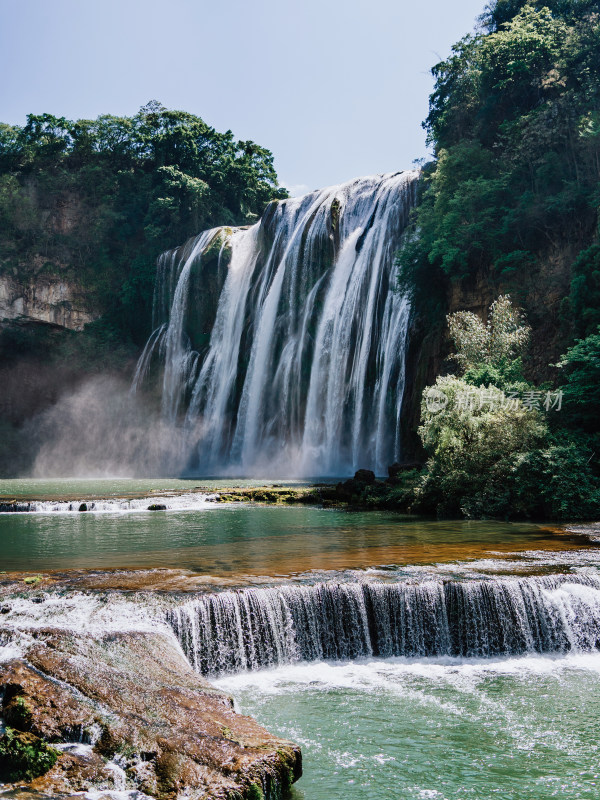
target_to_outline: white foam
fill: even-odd
[[[157,513],[148,508],[153,505],[165,506],[165,511],[195,511],[215,508],[219,495],[215,493],[209,494],[189,493],[177,495],[158,495],[132,499],[124,498],[114,498],[95,500],[80,499],[71,501],[45,501],[41,500],[23,501],[18,501],[18,505],[27,509],[23,511],[0,512],[6,514],[17,514],[21,513],[36,514],[70,514],[74,513],[87,514]],[[82,505],[86,505],[86,511],[79,511]]]
[[[0,663],[8,661],[17,658],[21,657],[22,651],[20,647],[14,643],[9,643],[9,644],[0,646]]]
[[[53,743],[51,747],[67,753],[85,758],[91,757],[94,753],[93,746],[90,744],[85,744],[78,742],[67,742],[63,743]]]
[[[43,602],[35,602],[35,598],[15,597],[10,599],[10,610],[2,619],[3,629],[17,632],[49,627],[97,634],[116,632],[154,632],[161,630],[172,635],[170,627],[163,622],[163,608],[160,598],[149,595],[136,599],[135,595],[130,597],[112,593],[107,594],[75,592],[64,594],[48,592],[43,595]]]
[[[411,659],[399,657],[384,659],[359,659],[349,662],[336,662],[324,661],[283,666],[278,668],[227,676],[211,681],[214,685],[233,695],[251,689],[263,695],[274,695],[304,691],[324,691],[345,690],[365,692],[379,692],[383,690],[406,693],[406,679],[423,679],[437,683],[445,682],[457,687],[478,682],[492,676],[499,675],[522,677],[559,675],[570,670],[588,671],[600,675],[600,652],[561,655],[531,654],[515,657],[481,659],[453,657]]]
[[[84,792],[76,793],[72,796],[79,796],[91,800],[153,800],[150,796],[143,793],[137,790],[132,789],[116,790],[101,789],[99,790],[91,790]]]

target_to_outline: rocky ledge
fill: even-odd
[[[418,481],[422,464],[410,462],[402,464],[397,463],[388,467],[389,476],[385,480],[377,478],[371,470],[359,469],[352,478],[336,483],[320,483],[302,487],[279,485],[243,488],[221,488],[211,499],[215,502],[254,502],[272,504],[295,504],[318,505],[324,507],[348,507],[360,509],[386,509],[407,511],[412,498],[412,493],[415,485]],[[196,491],[203,488],[198,486]]]
[[[166,800],[184,797],[193,800],[280,800],[301,773],[301,752],[293,743],[274,737],[252,719],[234,712],[231,698],[219,691],[194,672],[174,642],[166,634],[140,631],[93,636],[54,629],[30,631],[27,644],[20,643],[20,654],[0,663],[0,690],[2,698],[2,718],[0,746],[0,793],[15,797],[66,797],[77,793],[127,791],[139,799],[142,795]]]

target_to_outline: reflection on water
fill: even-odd
[[[51,570],[55,569],[160,567],[183,568],[210,575],[228,577],[239,575],[291,575],[313,570],[361,569],[381,565],[426,564],[509,555],[534,550],[561,552],[580,549],[584,540],[545,526],[494,522],[441,522],[410,519],[390,512],[355,512],[307,507],[268,507],[237,505],[214,505],[200,510],[103,514],[0,514],[1,568],[5,570]]]

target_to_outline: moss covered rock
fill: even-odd
[[[15,730],[7,727],[4,735],[0,737],[0,781],[5,782],[30,781],[46,773],[56,763],[59,751],[47,745],[34,734]]]

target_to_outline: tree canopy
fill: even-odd
[[[440,286],[484,273],[500,287],[512,289],[554,249],[567,246],[581,255],[563,311],[573,335],[591,333],[597,323],[598,261],[596,250],[589,250],[597,231],[600,196],[600,3],[587,0],[548,0],[539,3],[520,0],[497,0],[487,7],[477,31],[455,44],[451,56],[434,67],[435,86],[424,126],[436,160],[425,167],[421,201],[414,219],[413,230],[400,255],[401,281],[429,293],[435,275]]]
[[[47,270],[66,268],[73,271],[113,326],[139,343],[148,333],[156,256],[163,250],[180,244],[189,237],[215,225],[244,224],[255,221],[269,200],[287,196],[286,190],[279,188],[271,152],[251,141],[237,141],[230,130],[220,134],[194,114],[168,109],[153,100],[132,117],[103,115],[94,120],[70,120],[48,114],[29,115],[23,127],[0,124],[0,223],[4,232],[0,238],[0,267],[21,273],[42,259]],[[48,225],[44,209],[67,200],[80,209],[73,229],[57,231]]]

